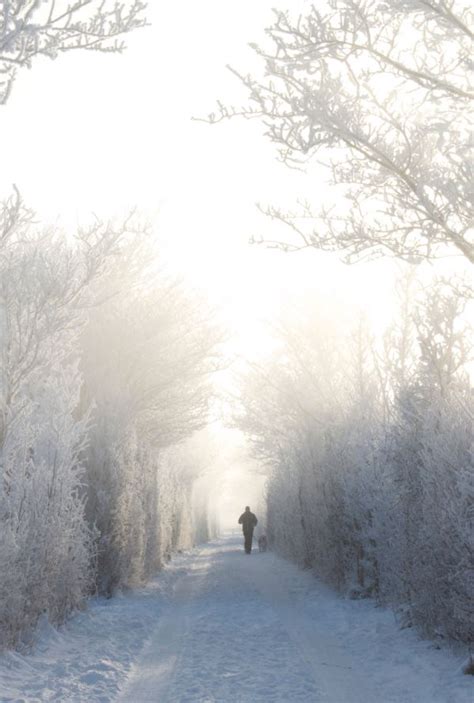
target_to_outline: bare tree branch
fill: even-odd
[[[63,52],[80,49],[107,52],[121,52],[124,48],[123,35],[147,24],[144,14],[147,4],[142,0],[128,0],[124,3],[113,0],[76,0],[70,3],[63,0],[3,0],[0,4],[0,105],[7,103],[18,68],[30,68],[34,59],[41,55],[54,59]]]
[[[278,244],[288,250],[311,246],[331,251],[342,251],[347,262],[390,254],[411,262],[457,254],[474,263],[474,243],[472,233],[472,174],[468,154],[470,142],[470,113],[469,54],[471,47],[467,9],[463,10],[461,2],[430,1],[381,3],[374,0],[328,0],[315,6],[305,15],[294,18],[287,12],[275,12],[275,23],[267,29],[266,47],[253,46],[264,63],[264,77],[247,76],[231,69],[248,90],[249,104],[239,109],[218,105],[217,114],[209,115],[209,122],[240,116],[264,121],[267,137],[278,146],[280,159],[291,167],[306,168],[317,156],[331,170],[334,203],[302,203],[292,214],[275,204],[261,209],[271,217],[289,225],[296,238]]]

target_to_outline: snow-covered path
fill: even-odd
[[[359,674],[334,637],[325,629],[319,633],[304,606],[304,584],[314,586],[292,567],[271,554],[244,555],[240,537],[203,547],[189,565],[189,572],[177,582],[168,614],[164,616],[134,669],[119,701],[123,703],[153,701],[185,702],[204,701],[370,701],[369,692]]]
[[[243,553],[241,536],[203,546],[189,562],[187,573],[176,583],[174,597],[141,656],[135,665],[118,703],[147,702],[174,703],[215,702],[261,702],[316,701],[336,703],[444,702],[459,700],[443,679],[443,668],[438,668],[444,656],[412,636],[408,648],[389,613],[376,611],[372,605],[344,601],[305,573],[270,553],[247,555]],[[417,652],[431,655],[421,660]]]
[[[303,572],[271,553],[246,555],[242,550],[241,535],[233,534],[178,557],[146,588],[124,597],[96,603],[57,632],[47,628],[34,655],[11,654],[0,657],[0,702],[33,703],[44,701],[87,703],[273,703],[295,701],[319,703],[472,703],[473,679],[460,673],[461,658],[446,649],[439,650],[409,630],[400,631],[390,611],[375,607],[373,603],[345,600],[318,582],[311,573]]]

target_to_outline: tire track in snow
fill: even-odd
[[[179,668],[183,646],[183,640],[189,626],[189,619],[188,610],[192,608],[196,592],[201,584],[202,576],[197,575],[195,569],[182,576],[174,586],[171,600],[157,627],[145,646],[138,660],[132,667],[126,684],[116,703],[142,703],[173,700],[172,696],[173,682]]]

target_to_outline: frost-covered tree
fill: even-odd
[[[175,545],[171,544],[168,551],[178,548],[183,548],[193,544],[206,542],[217,534],[217,518],[215,500],[216,488],[216,480],[220,474],[219,462],[222,456],[219,445],[216,440],[216,435],[208,425],[184,441],[169,448],[164,454],[167,463],[172,466],[179,479],[178,494],[182,498],[178,505],[178,519],[174,521],[175,527],[173,535],[177,541]]]
[[[198,533],[192,488],[197,466],[182,450],[172,449],[205,425],[212,392],[211,375],[220,365],[218,348],[222,335],[207,306],[180,283],[158,270],[153,262],[156,253],[144,231],[129,219],[117,225],[96,220],[70,238],[52,228],[40,229],[16,192],[0,209],[0,528],[0,647],[12,645],[32,631],[41,612],[59,623],[95,589],[110,593],[115,586],[142,583],[175,550],[193,544]],[[199,521],[206,521],[207,504],[200,505]]]
[[[471,450],[472,436],[472,398],[469,379],[465,371],[466,363],[472,359],[471,336],[466,326],[464,312],[466,302],[451,282],[439,280],[418,306],[413,317],[413,326],[417,334],[419,354],[417,364],[409,380],[394,396],[394,415],[389,427],[387,458],[394,484],[393,489],[399,509],[391,513],[397,524],[392,526],[393,561],[386,566],[393,571],[392,601],[409,603],[409,616],[431,634],[440,631],[461,639],[469,638],[472,612],[466,613],[472,598],[472,585],[467,564],[473,559],[468,539],[472,527],[469,503],[473,470]]]
[[[276,550],[304,566],[313,568],[320,577],[356,598],[371,596],[394,607],[404,624],[414,623],[431,636],[449,636],[469,643],[473,639],[472,544],[472,419],[474,410],[466,364],[471,357],[464,311],[466,300],[455,281],[439,281],[420,293],[411,275],[401,282],[401,314],[383,343],[372,340],[363,322],[338,332],[319,315],[309,313],[280,330],[279,351],[261,367],[252,368],[244,382],[236,422],[248,436],[256,456],[268,469],[267,502],[269,539]]]
[[[4,0],[0,3],[0,104],[7,103],[18,69],[30,68],[40,55],[53,59],[62,53],[78,49],[100,51],[122,51],[124,47],[123,35],[146,24],[145,16],[146,2],[139,0],[127,0],[121,3],[114,0]]]
[[[90,312],[88,324],[84,331],[82,365],[85,381],[83,400],[94,404],[93,425],[87,463],[88,517],[99,530],[99,584],[101,589],[110,592],[119,585],[143,582],[182,541],[177,537],[164,537],[164,533],[179,534],[182,511],[188,508],[192,483],[180,463],[170,460],[169,448],[177,445],[207,424],[209,402],[212,396],[211,374],[220,366],[218,351],[221,333],[212,320],[212,314],[204,301],[188,292],[182,283],[157,270],[152,263],[155,251],[144,238],[126,243],[121,255],[124,264],[105,281],[97,294],[107,300]]]
[[[301,202],[294,212],[283,211],[277,204],[263,209],[268,215],[289,225],[294,236],[279,243],[285,249],[311,247],[342,252],[347,262],[390,254],[411,262],[454,253],[474,261],[471,221],[470,164],[467,158],[470,128],[469,100],[473,97],[469,79],[469,58],[472,48],[469,4],[461,0],[445,0],[380,2],[376,0],[327,0],[313,5],[303,14],[275,10],[275,22],[266,30],[267,40],[255,48],[264,69],[261,76],[238,75],[248,90],[250,104],[242,109],[230,109],[220,105],[211,122],[239,114],[262,120],[269,139],[277,145],[282,162],[301,168],[325,165],[332,179],[334,198],[328,202]]]
[[[174,552],[209,534],[208,502],[193,495],[196,466],[181,445],[206,424],[212,390],[211,375],[220,365],[218,350],[221,334],[206,303],[158,268],[146,227],[138,226],[132,215],[119,224],[97,220],[73,233],[40,227],[16,190],[0,208],[0,650],[30,636],[41,613],[56,623],[62,622],[71,611],[82,606],[91,591],[111,592],[116,586],[140,584]],[[105,0],[6,0],[0,4],[0,105],[8,101],[17,69],[32,66],[39,56],[54,57],[71,50],[122,51],[124,34],[144,25],[145,2]]]
[[[46,611],[54,622],[61,621],[74,607],[79,607],[93,580],[93,535],[85,519],[82,486],[84,475],[84,451],[87,444],[90,415],[87,408],[79,412],[82,379],[79,367],[79,340],[88,307],[93,303],[91,284],[106,268],[121,232],[99,223],[79,233],[74,247],[69,246],[62,234],[51,230],[39,230],[16,192],[0,209],[0,415],[1,419],[0,450],[0,624],[0,646],[11,644],[34,625],[39,614]]]

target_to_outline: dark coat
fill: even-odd
[[[242,525],[242,527],[244,534],[248,533],[252,533],[255,526],[257,525],[258,521],[256,517],[253,513],[249,511],[245,511],[239,518],[238,523]]]

